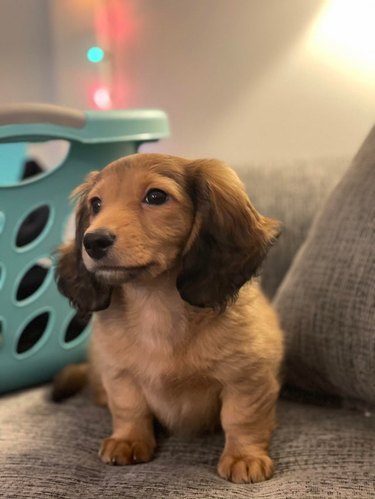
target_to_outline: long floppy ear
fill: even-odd
[[[182,298],[190,304],[201,307],[211,307],[223,311],[229,302],[235,299],[241,286],[254,276],[272,243],[279,233],[279,225],[277,221],[260,215],[252,205],[239,178],[231,168],[220,162],[213,160],[200,160],[187,165],[187,172],[190,179],[190,193],[195,211],[195,218],[190,236],[183,255],[182,269],[177,279],[177,287]]]
[[[97,178],[98,172],[92,172],[88,176],[85,182],[78,187],[72,194],[73,198],[78,199],[78,203],[76,211],[76,224],[75,239],[65,244],[61,245],[57,252],[57,263],[55,274],[57,285],[60,292],[69,299],[70,303],[82,314],[87,314],[91,312],[106,309],[110,304],[112,288],[104,284],[97,281],[94,274],[89,272],[84,265],[82,258],[82,242],[84,234],[89,224],[89,214],[86,201],[87,195]]]

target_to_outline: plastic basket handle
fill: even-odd
[[[29,103],[27,104],[14,104],[0,108],[0,126],[4,125],[27,124],[37,124],[39,123],[57,125],[70,128],[80,128],[84,127],[86,121],[84,113],[78,110],[63,107],[55,105],[45,104],[35,104]]]
[[[5,106],[0,108],[0,142],[35,142],[53,139],[60,139],[88,144],[97,144],[130,141],[138,143],[153,140],[157,140],[169,136],[168,118],[164,112],[159,110],[140,110],[82,111],[49,104],[41,104],[26,103]]]

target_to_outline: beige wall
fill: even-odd
[[[53,59],[50,33],[49,0],[39,0],[35,1],[23,0],[0,0],[0,105],[5,103],[25,101],[40,101],[49,102],[55,100],[55,68]]]
[[[144,34],[134,48],[135,54],[124,66],[126,72],[137,82],[131,104],[151,106],[156,105],[168,110],[171,117],[173,136],[170,141],[160,144],[160,150],[190,155],[218,156],[237,163],[252,159],[337,155],[354,153],[366,133],[375,120],[375,72],[362,75],[360,69],[340,63],[324,46],[316,50],[314,34],[319,38],[319,21],[328,2],[316,0],[212,0],[181,2],[170,0],[144,0],[139,3],[138,14],[144,21]],[[375,59],[375,38],[372,38],[373,54]]]
[[[355,58],[362,48],[358,47],[357,54],[345,53],[345,43],[338,56],[335,38],[330,39],[321,27],[335,32],[336,27],[325,26],[323,20],[331,15],[324,11],[339,0],[123,0],[133,30],[117,48],[116,54],[112,59],[115,79],[121,86],[116,92],[117,105],[127,107],[158,107],[167,110],[171,120],[172,136],[151,149],[189,156],[216,156],[237,164],[251,160],[260,161],[272,158],[293,158],[352,155],[374,121],[375,97],[375,37],[368,36],[367,58],[357,65]],[[60,103],[80,107],[88,106],[87,93],[91,83],[97,78],[97,68],[85,62],[84,53],[86,48],[95,42],[92,31],[95,17],[94,8],[100,0],[50,0],[53,56],[50,61],[53,68],[54,82],[44,64],[39,75],[18,48],[11,61],[6,61],[7,76],[17,90],[13,92],[10,83],[2,101],[25,96],[29,98],[47,97]],[[358,40],[358,32],[368,29],[367,25],[354,31],[350,29],[370,15],[363,14],[359,21],[349,13],[339,22],[340,13],[333,12],[336,19],[351,40]],[[48,55],[39,41],[35,49],[42,59]],[[1,0],[0,10],[19,2]],[[29,24],[43,31],[34,14]],[[369,5],[370,0],[362,0],[356,3]],[[3,60],[4,45],[0,44],[0,54]],[[340,0],[341,4],[346,4],[351,0]],[[8,29],[7,41],[12,37]]]

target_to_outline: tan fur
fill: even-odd
[[[263,481],[272,475],[272,462],[268,454],[269,441],[275,425],[275,405],[279,390],[279,369],[283,351],[282,336],[276,315],[253,276],[277,232],[276,222],[258,214],[250,202],[236,174],[228,166],[216,161],[190,161],[168,156],[145,154],[123,158],[90,177],[75,193],[79,196],[76,243],[62,249],[57,273],[60,288],[81,310],[100,310],[94,315],[90,362],[91,375],[99,401],[107,401],[113,418],[113,434],[101,445],[100,454],[102,461],[109,464],[128,464],[151,460],[156,445],[152,422],[155,417],[171,431],[186,434],[214,429],[221,424],[227,440],[217,469],[221,476],[238,483]],[[104,260],[93,261],[82,247],[82,234],[101,228],[109,229],[117,236],[114,246]],[[159,206],[149,206],[142,202],[149,188],[161,189],[170,195],[168,202]],[[85,303],[82,284],[103,290],[99,298],[89,293],[90,307]],[[103,200],[99,214],[89,216],[89,201],[94,196]],[[143,267],[139,270],[104,271],[104,266]],[[79,286],[73,276],[78,267],[82,273]],[[102,302],[106,292],[111,304],[106,309]]]

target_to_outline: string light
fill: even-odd
[[[93,100],[96,107],[101,110],[106,110],[111,109],[112,105],[112,101],[110,93],[108,88],[103,86],[101,86],[94,91],[93,96]]]
[[[127,104],[128,96],[128,81],[122,70],[126,51],[126,42],[133,40],[139,30],[135,7],[131,3],[124,0],[96,0],[94,20],[93,46],[88,47],[85,55],[88,62],[96,65],[97,72],[91,71],[86,67],[92,78],[87,87],[87,99],[90,106],[100,110],[109,110]]]
[[[86,53],[86,56],[89,62],[94,63],[100,63],[104,58],[105,54],[103,49],[97,46],[93,46],[88,49]]]

